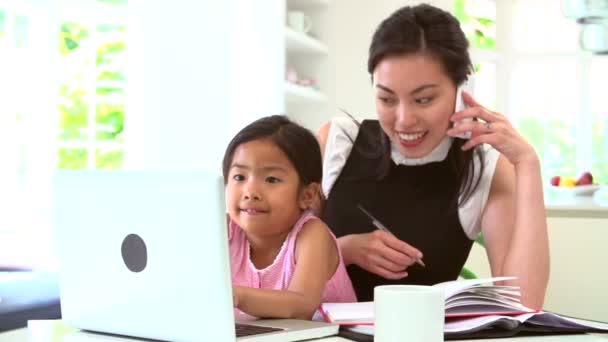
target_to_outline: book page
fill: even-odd
[[[455,333],[475,332],[490,327],[499,327],[506,330],[515,329],[518,325],[532,317],[535,314],[523,314],[525,315],[511,316],[506,316],[496,315],[475,317],[471,318],[455,319],[447,320],[444,326],[444,334]],[[368,335],[374,335],[374,326],[368,325],[356,325],[345,328],[351,331]]]
[[[487,285],[497,281],[515,279],[515,277],[496,277],[484,279],[458,280],[440,283],[433,286],[443,288],[446,305],[446,317],[462,317],[467,316],[520,314],[524,312],[537,312],[527,308],[519,303],[519,292],[517,286]],[[321,309],[325,315],[327,321],[346,325],[367,324],[373,324],[374,318],[374,307],[373,302],[360,302],[358,303],[322,303]]]
[[[449,298],[462,291],[476,285],[491,283],[499,281],[509,280],[516,279],[516,277],[495,277],[493,278],[478,279],[462,280],[457,280],[445,282],[433,285],[434,286],[443,288],[444,292],[444,298],[448,299]]]
[[[368,323],[373,323],[374,319],[374,302],[359,302],[357,303],[324,303],[321,305],[321,309],[326,316],[330,318],[330,322],[357,322],[361,324]]]
[[[507,316],[497,315],[483,316],[451,320],[447,321],[444,328],[444,333],[469,332],[478,331],[487,327],[492,326],[501,327],[508,330],[516,328],[521,323],[525,321],[534,315],[533,313],[514,316]]]

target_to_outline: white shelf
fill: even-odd
[[[323,55],[327,55],[328,51],[328,47],[316,39],[305,34],[296,31],[288,27],[284,28],[285,33],[285,37],[286,47],[288,52],[293,52],[311,54]]]
[[[323,8],[328,6],[329,4],[329,0],[287,0],[288,7],[291,9],[297,9],[301,10],[304,9],[308,9]]]
[[[303,103],[312,104],[323,104],[327,103],[327,97],[321,92],[311,88],[298,85],[289,82],[285,82],[284,86],[286,99],[286,102],[291,103],[295,103],[299,104]]]

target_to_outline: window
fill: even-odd
[[[0,137],[0,190],[0,266],[27,266],[51,268],[56,266],[51,240],[51,176],[56,169],[118,169],[123,167],[125,158],[124,120],[128,114],[126,97],[128,93],[128,35],[131,16],[126,0],[70,0],[48,1],[16,0],[0,2],[0,76],[0,126],[4,130]]]
[[[107,6],[108,0],[101,3],[89,3],[87,7],[79,8],[62,20],[59,40],[61,67],[59,92],[60,96],[59,113],[58,156],[57,168],[62,169],[121,169],[124,158],[124,137],[123,132],[126,104],[127,52],[127,27],[121,9],[102,7],[107,13],[118,12],[116,16],[91,15],[96,7]],[[110,1],[113,7],[124,4],[124,1]]]
[[[580,29],[574,21],[564,17],[558,4],[551,0],[519,0],[512,2],[512,38],[511,54],[512,67],[509,111],[521,133],[533,144],[541,160],[543,177],[546,183],[554,175],[577,177],[584,171],[591,171],[597,182],[608,183],[608,167],[606,155],[606,110],[601,89],[606,85],[607,65],[604,56],[595,56],[581,50],[578,45],[578,34]]]
[[[608,74],[608,57],[598,58],[592,59],[590,67],[590,105],[592,125],[592,149],[591,158],[592,162],[591,169],[596,178],[596,181],[602,183],[608,183],[608,101],[606,101],[606,85]]]
[[[488,108],[496,108],[496,69],[497,65],[496,40],[496,5],[494,1],[488,0],[456,0],[454,3],[454,15],[459,19],[461,26],[469,41],[471,58],[474,65],[473,92],[476,99],[478,101]]]
[[[563,16],[559,3],[552,0],[517,0],[500,3],[499,11],[505,11],[496,19],[497,1],[487,0],[454,0],[454,11],[471,43],[471,52],[476,69],[475,95],[479,102],[490,108],[498,108],[496,101],[501,100],[500,110],[505,113],[523,136],[533,145],[541,160],[543,177],[546,184],[553,175],[577,177],[584,171],[591,171],[597,183],[608,183],[608,104],[604,99],[608,69],[608,57],[592,55],[581,50],[578,45],[579,28],[575,22]],[[497,24],[502,26],[501,35],[497,36]],[[498,95],[497,86],[501,86]]]

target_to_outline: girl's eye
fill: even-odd
[[[267,177],[266,180],[269,183],[278,183],[282,181],[278,178],[274,177]]]
[[[415,98],[415,102],[418,104],[427,104],[431,102],[434,98],[432,97],[424,97],[416,99]]]
[[[240,174],[237,174],[233,176],[233,179],[236,181],[242,181],[246,178],[244,176]]]

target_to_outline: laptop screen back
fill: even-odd
[[[87,171],[60,171],[54,178],[54,225],[60,263],[60,291],[63,321],[68,325],[87,330],[165,340],[197,340],[234,341],[234,321],[229,266],[223,179],[221,175],[211,172]]]

